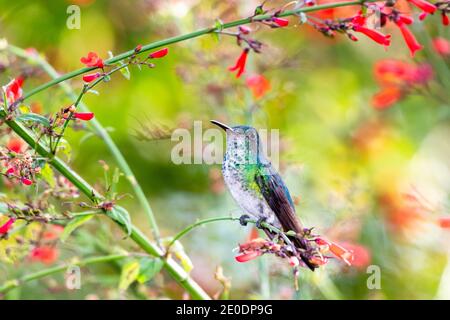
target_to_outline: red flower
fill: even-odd
[[[284,27],[288,26],[289,22],[289,20],[281,18],[275,17],[273,17],[272,20],[274,23],[280,27]]]
[[[235,257],[236,261],[241,262],[246,262],[254,259],[258,257],[262,254],[260,251],[249,251],[251,252],[241,254]]]
[[[95,73],[93,74],[88,74],[83,76],[83,81],[89,83],[96,79],[100,77],[102,75],[99,73]]]
[[[408,25],[412,24],[414,21],[412,17],[402,14],[400,14],[398,15],[398,19],[397,21],[401,22]]]
[[[6,174],[9,175],[14,173],[15,171],[16,170],[12,167],[11,166],[8,170],[7,168]]]
[[[21,178],[21,182],[25,185],[29,186],[33,184],[33,181],[27,178],[23,177]]]
[[[436,53],[444,57],[450,55],[450,41],[444,38],[439,37],[434,39],[433,40],[433,47]]]
[[[249,77],[247,77],[246,82],[247,86],[251,89],[254,97],[258,99],[262,97],[265,93],[271,89],[271,86],[269,81],[262,75],[253,75]]]
[[[229,67],[229,71],[231,71],[233,72],[237,70],[238,71],[236,75],[237,78],[239,78],[245,70],[245,66],[249,50],[247,47],[246,50],[245,48],[236,62],[235,66],[231,67]]]
[[[400,100],[402,97],[402,92],[399,88],[395,86],[390,86],[392,87],[386,87],[372,97],[371,103],[374,108],[380,110],[385,109],[390,107]]]
[[[42,239],[46,241],[53,241],[59,238],[63,231],[64,231],[64,227],[59,225],[51,225],[51,229],[44,232],[42,236]]]
[[[350,266],[354,258],[352,252],[337,244],[326,240],[321,238],[318,238],[314,241],[323,248],[321,248],[323,252],[329,251],[333,253],[336,257],[340,259]]]
[[[88,121],[94,118],[94,113],[90,112],[77,112],[79,113],[74,113],[73,115],[75,119],[83,120],[84,121]]]
[[[98,56],[95,52],[89,52],[87,56],[80,59],[81,63],[85,64],[88,67],[93,67],[102,68],[104,67],[103,60],[100,58]]]
[[[164,48],[162,49],[161,49],[150,54],[149,57],[150,58],[161,58],[167,55],[168,53],[168,48]]]
[[[390,44],[390,35],[385,35],[382,33],[376,30],[369,29],[360,25],[356,25],[353,27],[354,31],[362,33],[376,42],[380,44],[385,46],[389,46]]]
[[[13,138],[9,140],[7,144],[7,148],[11,151],[12,151],[16,153],[21,153],[26,147],[26,146],[22,140],[17,138]]]
[[[54,247],[43,245],[45,246],[36,247],[31,251],[29,256],[32,261],[35,262],[40,262],[46,264],[50,264],[54,263],[57,259],[59,255],[59,254],[58,250]]]
[[[450,24],[450,20],[448,16],[447,16],[445,12],[442,12],[442,23],[444,26],[448,26]]]
[[[424,12],[431,14],[433,14],[437,9],[435,5],[425,0],[407,0],[411,3],[420,9]]]
[[[414,57],[416,51],[417,51],[423,48],[418,42],[414,35],[407,27],[403,22],[399,21],[397,22],[396,23],[398,27],[399,27],[405,41],[411,53],[411,56]]]
[[[6,223],[5,223],[1,226],[0,227],[0,235],[6,234],[11,228],[13,224],[16,220],[15,218],[9,218]]]
[[[440,218],[439,219],[439,226],[442,228],[446,229],[450,229],[450,217],[442,217]]]
[[[9,102],[9,103],[13,103],[20,98],[21,98],[23,92],[22,87],[24,80],[24,78],[19,76],[11,81],[5,86],[4,85],[3,89]]]

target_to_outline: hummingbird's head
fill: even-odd
[[[211,120],[211,124],[212,123],[218,126],[226,132],[227,142],[227,153],[229,156],[242,163],[249,163],[253,164],[257,163],[262,152],[260,145],[260,138],[258,133],[256,129],[250,126],[237,126],[231,127],[220,122],[215,120]]]

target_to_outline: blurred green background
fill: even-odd
[[[298,26],[298,20],[291,18],[289,27],[277,30],[255,25],[253,36],[265,44],[261,54],[250,53],[246,75],[262,74],[270,81],[271,89],[261,99],[255,99],[245,82],[245,76],[237,80],[227,69],[241,53],[233,38],[222,36],[220,41],[209,35],[170,46],[170,54],[156,63],[155,69],[131,69],[131,81],[118,74],[97,88],[99,95],[86,95],[84,101],[110,133],[132,168],[150,201],[163,235],[168,237],[200,218],[242,214],[223,185],[219,165],[175,165],[171,160],[171,151],[176,143],[168,139],[138,139],[139,133],[147,133],[160,127],[191,129],[195,120],[202,121],[204,129],[210,128],[209,119],[218,119],[233,125],[244,124],[267,129],[278,129],[280,134],[280,171],[297,203],[297,212],[305,225],[335,241],[349,244],[363,250],[362,267],[347,267],[335,260],[313,274],[306,269],[301,271],[299,293],[293,291],[291,268],[283,261],[266,256],[244,264],[236,263],[232,249],[245,241],[250,229],[233,222],[219,222],[197,229],[181,241],[194,266],[191,274],[211,295],[220,290],[220,283],[214,279],[215,268],[220,265],[231,280],[231,298],[314,299],[416,299],[450,298],[449,231],[438,227],[436,221],[447,214],[450,188],[449,91],[442,79],[449,79],[448,62],[431,51],[431,39],[439,35],[448,39],[449,31],[432,18],[413,29],[425,47],[415,60],[434,64],[436,77],[425,94],[414,92],[386,111],[375,110],[369,102],[378,89],[372,70],[373,64],[380,59],[393,58],[413,63],[398,31],[392,28],[393,44],[388,50],[364,38],[354,44],[343,36],[328,40],[308,26]],[[250,15],[259,3],[255,1],[99,1],[0,1],[0,37],[19,47],[37,49],[61,73],[81,68],[80,57],[93,50],[106,59],[109,51],[116,54],[147,43],[213,25],[216,18],[228,21]],[[11,293],[11,297],[37,299],[116,298],[117,267],[98,265],[83,272],[82,289],[73,291],[62,290],[62,275],[29,284]],[[84,141],[85,131],[69,129],[67,139],[72,147],[72,167],[91,183],[100,183],[103,177],[102,160],[114,169],[114,159],[100,139],[93,137]],[[61,261],[76,255],[95,252],[93,236],[115,233],[115,241],[109,247],[133,247],[114,226],[101,219],[87,224],[61,247]],[[30,102],[39,102],[45,115],[73,103],[55,86],[31,98]],[[168,278],[158,276],[143,288],[136,288],[136,292],[152,293],[153,297],[181,297],[181,290]],[[1,264],[0,281],[41,268],[26,261]],[[118,203],[128,209],[134,223],[150,233],[147,221],[135,199],[126,196]],[[81,7],[81,29],[72,31],[66,27],[67,8],[72,3]],[[366,266],[370,264],[379,266],[381,271],[381,289],[368,290]],[[26,80],[25,92],[49,79],[43,72]],[[21,70],[14,67],[0,72],[1,84],[6,83]],[[123,178],[119,190],[121,194],[133,193]],[[83,81],[79,78],[69,82],[74,88],[81,89]],[[412,195],[416,202],[412,205],[405,200],[404,194]],[[270,1],[266,6],[275,7],[282,2]],[[437,91],[443,98],[434,99]]]

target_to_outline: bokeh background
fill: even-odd
[[[97,88],[99,95],[86,95],[84,101],[110,133],[134,171],[150,202],[164,237],[169,237],[199,219],[242,214],[224,187],[219,165],[175,165],[171,160],[171,151],[176,143],[170,140],[171,130],[178,128],[192,129],[194,121],[203,121],[204,129],[210,128],[209,119],[218,119],[233,125],[244,124],[267,129],[278,129],[280,134],[280,171],[295,200],[298,214],[305,225],[355,251],[355,266],[349,267],[335,260],[316,272],[300,271],[300,292],[295,292],[292,281],[292,270],[286,262],[267,256],[245,263],[235,262],[233,248],[246,240],[250,230],[234,222],[217,222],[197,229],[183,238],[182,243],[193,264],[192,275],[211,295],[219,292],[222,284],[213,277],[218,265],[231,282],[230,298],[311,299],[421,299],[450,298],[450,253],[448,224],[450,183],[449,56],[436,54],[432,42],[436,37],[449,38],[448,28],[441,26],[437,17],[429,17],[426,22],[415,24],[413,30],[425,48],[412,59],[397,29],[388,29],[393,35],[393,44],[388,50],[362,37],[357,43],[342,36],[329,40],[308,25],[299,25],[299,20],[291,17],[289,27],[275,30],[255,24],[253,36],[265,44],[261,54],[250,54],[246,74],[238,79],[228,70],[241,52],[234,39],[223,36],[219,40],[209,35],[170,46],[170,53],[152,69],[131,68],[131,79],[127,80],[119,74]],[[109,51],[116,54],[146,43],[213,25],[217,17],[226,22],[250,15],[259,1],[174,0],[104,1],[100,0],[52,1],[0,0],[0,37],[19,47],[37,49],[61,73],[81,68],[80,57],[93,50],[106,59]],[[7,297],[26,299],[94,299],[183,297],[182,290],[163,272],[145,285],[136,285],[123,296],[117,290],[121,263],[83,268],[81,290],[65,290],[63,275],[57,275],[27,284],[9,293]],[[396,59],[412,64],[428,64],[433,70],[433,78],[425,85],[406,94],[395,104],[382,110],[373,107],[371,100],[380,89],[373,71],[376,63],[384,59]],[[55,263],[120,248],[135,249],[131,241],[124,239],[119,229],[105,219],[94,219],[75,232],[67,242],[58,244],[59,256]],[[106,146],[96,137],[86,138],[86,130],[69,129],[67,139],[72,147],[71,166],[91,183],[102,184],[104,160],[112,169],[117,166]],[[56,87],[33,96],[29,102],[39,105],[41,113],[49,114],[72,102]],[[45,265],[19,258],[0,261],[0,281],[41,269]],[[118,202],[130,212],[134,223],[150,233],[148,223],[136,200],[127,196]],[[271,88],[260,97],[255,97],[245,80],[251,75],[264,75]],[[66,27],[67,8],[71,3],[81,6],[81,29],[72,31]],[[367,265],[379,266],[381,273],[381,289],[371,290],[367,288]],[[0,81],[3,85],[22,70],[18,63],[0,71]],[[50,79],[42,72],[36,72],[25,82],[25,91]],[[0,191],[5,197],[24,198],[23,193],[0,184]],[[129,186],[123,178],[118,193],[131,194]],[[79,78],[69,82],[74,88],[81,89],[83,81]],[[168,138],[156,138],[151,134],[163,130]],[[270,1],[265,6],[275,8],[284,2]],[[8,58],[0,53],[2,63]]]

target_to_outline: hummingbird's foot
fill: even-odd
[[[248,222],[248,221],[250,218],[250,216],[245,214],[243,215],[239,218],[240,225],[241,224],[243,226],[247,226]]]
[[[255,224],[256,228],[260,229],[264,229],[264,227],[262,225],[263,222],[266,222],[267,218],[268,217],[262,217],[258,218],[258,219]]]

